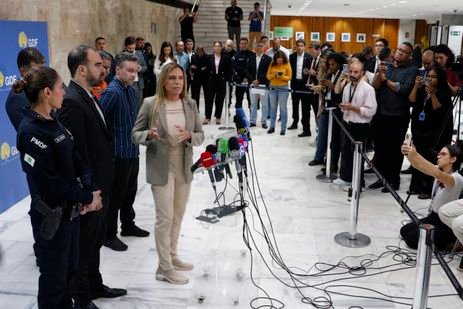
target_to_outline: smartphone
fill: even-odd
[[[425,77],[426,73],[426,69],[419,69],[419,76],[423,78]]]
[[[345,73],[349,73],[349,65],[347,64],[343,64],[343,69],[341,70]]]
[[[410,146],[412,141],[412,137],[411,133],[406,133],[404,142],[402,143],[409,146]]]
[[[279,71],[277,73],[278,76],[282,76],[283,72]]]

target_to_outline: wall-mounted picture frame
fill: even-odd
[[[335,42],[335,32],[327,32],[326,35],[326,41],[329,42]]]
[[[282,41],[289,41],[290,38],[286,36],[281,36],[280,39]]]
[[[342,33],[341,36],[341,42],[350,42],[351,40],[351,38],[350,33]]]
[[[356,38],[356,42],[359,43],[365,43],[366,41],[366,34],[364,33],[357,33]]]
[[[273,31],[270,31],[269,34],[269,40],[273,40]]]
[[[311,32],[311,41],[320,41],[320,32]]]
[[[296,32],[296,40],[305,40],[305,32]]]

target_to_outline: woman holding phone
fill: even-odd
[[[429,214],[419,221],[424,224],[432,224],[434,227],[434,243],[439,250],[445,249],[454,242],[456,238],[451,228],[439,219],[439,213],[442,206],[450,202],[457,200],[463,188],[463,177],[458,173],[462,158],[462,152],[458,145],[447,145],[441,148],[437,156],[437,164],[432,163],[419,154],[414,146],[403,144],[401,150],[413,167],[423,173],[432,177],[434,181],[432,189],[432,199],[429,206]],[[419,238],[419,226],[412,222],[404,225],[400,230],[400,234],[406,243],[410,248],[417,249]]]
[[[158,80],[156,96],[145,99],[139,113],[132,132],[133,143],[146,145],[146,174],[147,182],[150,183],[155,203],[156,218],[155,229],[155,235],[156,249],[159,259],[158,267],[156,271],[156,280],[165,281],[174,284],[186,284],[189,279],[178,271],[193,270],[193,265],[179,259],[177,252],[177,246],[183,217],[190,194],[192,175],[190,168],[193,164],[192,160],[193,146],[200,146],[204,139],[204,134],[196,103],[186,96],[185,72],[179,64],[173,62],[165,65]]]
[[[267,133],[271,134],[275,132],[276,118],[278,106],[280,107],[281,125],[280,135],[285,135],[287,124],[287,102],[289,94],[288,88],[289,81],[291,80],[292,72],[291,67],[285,53],[281,51],[277,51],[274,55],[273,59],[267,71],[267,78],[270,82],[270,103],[271,111],[270,109],[271,122],[270,127]]]
[[[428,72],[425,78],[418,76],[416,77],[414,86],[409,96],[409,100],[413,106],[411,117],[411,128],[414,145],[419,153],[427,160],[436,164],[436,154],[439,149],[451,142],[453,126],[453,118],[449,113],[452,108],[450,90],[448,86],[446,73],[440,66],[432,66]],[[433,178],[413,168],[409,191],[412,194],[418,194],[418,198],[423,199],[427,199],[431,197],[432,184]]]

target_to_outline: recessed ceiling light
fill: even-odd
[[[385,8],[390,7],[388,5],[384,5],[381,7]]]
[[[407,1],[398,1],[398,4],[403,4],[407,3]]]
[[[342,5],[346,6],[350,6],[350,3],[345,3]]]

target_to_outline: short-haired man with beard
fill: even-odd
[[[373,80],[372,85],[377,91],[377,101],[378,105],[377,112],[373,120],[375,149],[375,165],[381,173],[391,185],[394,190],[398,190],[400,185],[400,171],[403,161],[403,156],[401,152],[401,146],[408,128],[410,117],[410,107],[408,97],[414,85],[415,78],[418,74],[418,70],[415,66],[411,65],[410,58],[413,47],[410,43],[404,42],[399,45],[394,55],[393,63],[389,64],[381,62]],[[368,187],[373,189],[384,187],[380,179]],[[381,191],[385,193],[389,191],[385,188]]]
[[[377,109],[377,105],[374,88],[366,82],[363,77],[365,73],[364,66],[360,61],[355,61],[350,64],[348,78],[350,82],[346,84],[343,91],[342,102],[340,106],[343,113],[343,123],[351,135],[355,140],[365,143],[369,134],[370,123]],[[353,145],[349,138],[344,134],[342,134],[342,152],[340,173],[340,177],[332,183],[343,186],[350,186],[352,181],[353,157]]]
[[[124,289],[113,289],[105,286],[99,269],[100,259],[100,249],[103,243],[107,210],[111,187],[114,177],[114,166],[111,134],[107,127],[106,121],[97,101],[91,93],[92,88],[99,85],[103,68],[101,57],[95,49],[84,45],[79,45],[70,51],[68,55],[68,65],[72,78],[67,89],[59,115],[61,121],[74,137],[75,145],[85,167],[90,169],[92,176],[87,179],[81,179],[83,186],[96,190],[101,190],[103,207],[100,211],[90,212],[80,217],[80,232],[79,269],[73,281],[71,294],[75,302],[75,308],[93,309],[98,307],[91,300],[102,297],[110,298],[122,296],[128,292]]]
[[[113,133],[113,148],[115,156],[115,178],[111,193],[106,234],[104,245],[116,251],[125,251],[128,247],[117,237],[119,210],[121,222],[121,236],[127,236],[146,237],[150,234],[136,226],[134,222],[135,216],[133,205],[137,191],[137,182],[139,167],[139,147],[132,142],[131,134],[138,112],[138,106],[136,90],[133,86],[138,70],[138,60],[136,56],[127,52],[123,52],[116,55],[116,77],[108,86],[101,96],[100,104],[106,118],[108,126]]]

